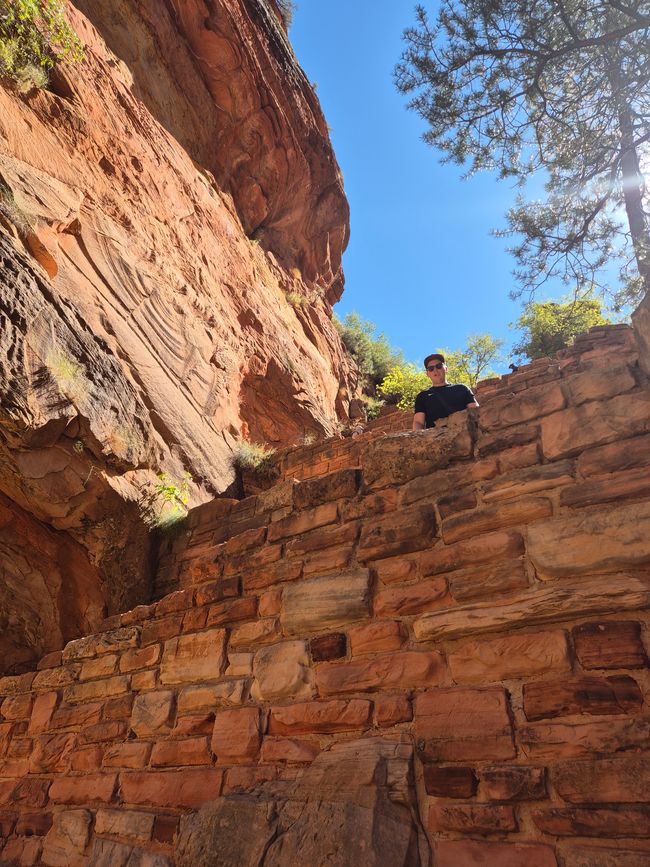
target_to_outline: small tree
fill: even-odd
[[[569,345],[578,334],[586,332],[593,326],[607,324],[610,320],[603,316],[601,301],[592,297],[571,300],[560,303],[551,301],[542,303],[529,303],[514,326],[524,332],[519,343],[513,347],[513,353],[517,356],[532,360],[546,356],[550,356]]]
[[[500,353],[504,340],[494,338],[487,334],[469,336],[466,348],[461,350],[442,350],[448,369],[448,382],[464,384],[473,389],[481,379],[489,378],[498,375],[489,368],[501,360]]]
[[[355,311],[346,316],[342,323],[335,316],[334,323],[345,346],[354,357],[361,373],[367,378],[372,386],[378,385],[386,376],[391,368],[403,364],[404,360],[401,352],[393,349],[384,333],[377,334],[375,324],[361,318]]]
[[[522,184],[540,169],[546,176],[547,201],[526,202],[520,197],[508,214],[509,228],[504,234],[516,234],[520,240],[513,248],[520,291],[532,294],[550,278],[559,278],[579,292],[593,285],[606,292],[608,275],[604,269],[613,256],[620,257],[622,289],[615,298],[619,305],[638,299],[650,286],[650,236],[643,165],[648,156],[650,119],[650,9],[646,0],[442,0],[435,23],[431,23],[422,5],[417,8],[417,25],[405,32],[406,50],[396,71],[397,88],[412,97],[410,105],[429,125],[423,139],[443,151],[443,160],[469,165],[469,173],[486,168]]]
[[[400,411],[413,412],[415,400],[418,393],[431,385],[426,373],[419,369],[412,363],[405,363],[391,369],[378,387],[378,394],[387,399],[397,399],[397,406]]]

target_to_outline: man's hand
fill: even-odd
[[[425,430],[426,417],[424,412],[418,412],[414,414],[412,430],[414,431]]]

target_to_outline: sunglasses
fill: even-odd
[[[445,364],[441,363],[435,363],[437,364],[430,365],[426,367],[427,372],[431,372],[435,370],[439,370],[443,368]]]

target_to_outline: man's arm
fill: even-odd
[[[416,431],[425,429],[426,417],[424,412],[415,412],[413,419],[413,423],[412,430]]]

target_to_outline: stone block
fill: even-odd
[[[160,669],[160,679],[162,684],[175,684],[217,679],[223,672],[225,657],[225,629],[212,629],[204,632],[176,637],[165,642]]]
[[[260,708],[248,707],[218,712],[215,720],[211,746],[219,764],[235,764],[250,763],[255,760],[259,752],[261,744],[261,713]]]
[[[411,721],[413,717],[413,709],[410,699],[405,695],[389,695],[387,696],[380,696],[375,699],[375,722],[378,727],[383,728],[391,727],[398,724]]]
[[[523,755],[530,759],[557,761],[557,759],[579,757],[598,753],[611,755],[621,750],[638,749],[646,746],[650,737],[650,718],[627,717],[623,719],[611,718],[606,720],[590,722],[550,723],[539,723],[519,726],[518,739]]]
[[[125,652],[120,659],[119,670],[122,672],[129,672],[153,666],[160,661],[162,646],[155,643],[144,648]]]
[[[415,578],[417,571],[417,559],[414,557],[410,559],[404,558],[391,558],[380,561],[375,561],[373,565],[373,570],[382,584],[388,585],[407,582],[411,579]]]
[[[79,680],[83,681],[91,679],[109,677],[115,673],[117,667],[118,657],[116,654],[107,653],[93,659],[84,661],[79,672]]]
[[[100,808],[96,815],[94,832],[98,835],[105,834],[130,839],[141,842],[147,842],[151,840],[155,818],[153,814],[146,813],[129,810],[119,810],[104,808]]]
[[[92,658],[105,653],[120,652],[139,645],[140,637],[140,628],[136,626],[128,626],[74,640],[68,643],[63,650],[62,659],[64,663]]]
[[[174,703],[174,693],[168,689],[144,693],[135,697],[130,725],[133,732],[139,737],[145,737],[153,735],[164,734],[168,731],[171,725],[171,719]]]
[[[267,530],[265,526],[252,528],[233,536],[227,540],[223,546],[223,552],[226,558],[235,556],[250,549],[261,547],[266,540]]]
[[[269,728],[269,735],[292,735],[306,733],[328,733],[363,730],[370,726],[372,706],[371,702],[359,699],[354,699],[349,701],[341,700],[302,703],[271,709]]]
[[[298,483],[294,489],[294,505],[297,510],[303,510],[312,507],[316,507],[328,502],[354,497],[357,493],[360,479],[360,472],[356,469],[345,469],[330,473],[319,478]]]
[[[606,376],[599,370],[590,370],[568,377],[565,384],[571,404],[577,405],[594,400],[602,401],[630,391],[636,387],[636,382],[628,365],[608,369]]]
[[[17,836],[32,837],[41,837],[46,835],[50,829],[53,823],[52,814],[39,812],[33,812],[21,813],[15,825],[15,832]],[[0,826],[0,835],[3,833]],[[2,836],[0,836],[0,843],[2,841]]]
[[[442,685],[447,679],[447,671],[444,655],[438,651],[424,652],[405,652],[386,654],[365,660],[340,663],[323,664],[316,667],[316,685],[320,696],[327,696],[348,693],[396,689],[412,689]]]
[[[56,804],[68,804],[84,806],[90,803],[111,803],[117,784],[117,774],[105,773],[85,774],[81,776],[55,778],[49,790],[49,800]]]
[[[366,569],[338,576],[310,579],[300,583],[287,586],[283,595],[283,608],[280,620],[284,632],[288,635],[304,636],[310,632],[334,628],[363,619],[370,615],[370,574]]]
[[[36,674],[33,684],[34,691],[51,690],[57,690],[67,686],[75,682],[78,678],[79,672],[81,668],[81,664],[74,664],[64,667],[54,668],[41,671]]]
[[[643,696],[636,681],[629,676],[613,676],[605,678],[583,676],[564,680],[548,680],[523,684],[523,703],[525,716],[531,721],[571,714],[612,714],[635,713],[643,706]]]
[[[552,504],[548,499],[539,497],[524,497],[513,500],[500,501],[494,504],[469,513],[463,513],[446,519],[443,523],[442,534],[445,544],[449,544],[494,530],[522,524],[526,525],[552,515]]]
[[[125,743],[110,746],[104,751],[102,763],[104,767],[113,768],[121,768],[136,769],[145,767],[148,762],[151,750],[151,744],[146,742],[130,741]]]
[[[227,677],[248,677],[252,675],[253,671],[253,662],[254,654],[251,652],[233,652],[228,654],[228,665],[225,673]]]
[[[528,467],[504,474],[483,485],[483,500],[487,503],[530,495],[543,491],[571,484],[574,480],[575,467],[573,461],[566,460],[538,466]]]
[[[33,774],[64,773],[70,769],[71,759],[77,740],[77,735],[73,733],[67,734],[44,734],[35,738],[33,750],[29,758],[29,772]]]
[[[373,621],[350,628],[349,633],[351,652],[353,656],[369,653],[379,653],[400,650],[407,637],[407,631],[404,624],[397,621],[389,620],[387,621]]]
[[[98,702],[96,703],[69,707],[63,706],[54,712],[51,719],[49,727],[52,729],[71,728],[78,728],[96,724],[100,721],[103,709],[103,705]]]
[[[648,667],[648,660],[641,636],[641,624],[634,621],[602,621],[582,624],[572,629],[577,658],[584,669],[613,669],[620,668],[635,669]]]
[[[148,806],[178,809],[197,809],[205,802],[215,799],[220,795],[223,781],[223,770],[214,768],[186,768],[179,770],[154,771],[150,769],[142,771],[128,771],[121,774],[121,799],[123,804],[135,806]]]
[[[644,435],[618,441],[582,451],[577,460],[577,465],[580,476],[587,477],[603,475],[634,468],[646,467],[650,462],[650,436]]]
[[[460,638],[475,634],[509,629],[519,625],[533,626],[545,623],[624,610],[636,610],[650,605],[650,582],[645,575],[614,575],[569,579],[558,582],[549,582],[544,586],[501,598],[497,607],[492,601],[479,602],[419,616],[413,623],[413,631],[417,641],[437,640],[443,638]]]
[[[474,804],[462,805],[436,804],[429,807],[428,820],[428,828],[432,833],[451,832],[466,834],[487,834],[504,833],[516,831],[518,827],[512,806]]]
[[[578,454],[587,448],[625,439],[650,431],[650,393],[641,391],[635,394],[633,399],[626,395],[621,395],[604,402],[593,402],[580,405],[546,417],[541,420],[541,432],[543,455],[550,461]]]
[[[195,591],[195,599],[197,607],[221,601],[225,599],[235,597],[239,595],[239,579],[235,577],[212,582],[198,586]]]
[[[184,618],[183,613],[176,613],[155,621],[145,623],[142,628],[141,641],[142,647],[155,642],[165,641],[180,634]]]
[[[274,643],[281,639],[279,627],[279,622],[277,618],[267,618],[265,619],[243,624],[233,628],[230,635],[229,646],[230,649],[244,649],[249,648],[254,649],[259,646]]]
[[[330,661],[347,656],[347,639],[345,633],[336,632],[325,635],[319,636],[310,640],[309,645],[312,662]]]
[[[103,753],[102,747],[94,745],[76,749],[71,758],[71,769],[75,771],[80,771],[84,772],[91,771],[97,771],[102,767]]]
[[[320,752],[320,747],[317,741],[302,739],[274,737],[266,737],[263,742],[261,754],[261,761],[265,763],[274,764],[281,762],[310,764]]]
[[[215,710],[219,708],[237,706],[242,704],[246,693],[246,680],[238,679],[211,685],[189,686],[182,689],[179,693],[177,699],[177,711],[179,715],[205,710]]]
[[[627,499],[647,498],[650,494],[650,474],[641,472],[636,468],[583,481],[562,490],[560,496],[560,505],[572,508],[582,508],[599,503],[607,503]]]
[[[314,575],[322,575],[337,572],[347,568],[351,562],[354,550],[353,542],[343,547],[330,548],[306,556],[303,562],[303,573],[305,576]]]
[[[468,799],[474,797],[478,788],[478,780],[474,769],[470,767],[457,765],[449,766],[438,766],[431,764],[424,764],[423,769],[424,783],[427,794],[435,797],[444,798]]]
[[[359,523],[346,523],[340,526],[330,526],[314,529],[286,543],[286,556],[292,558],[300,557],[310,554],[317,553],[330,548],[354,544],[359,534]]]
[[[637,850],[623,849],[618,846],[614,848],[594,847],[580,845],[562,848],[564,867],[647,867],[650,856],[649,850]]]
[[[337,503],[326,503],[314,508],[294,513],[269,525],[268,532],[268,542],[274,542],[305,533],[316,528],[335,523],[338,517]]]
[[[399,617],[431,611],[450,604],[450,599],[447,592],[447,582],[444,577],[440,576],[403,586],[393,587],[380,591],[374,599],[374,617]]]
[[[429,505],[417,505],[363,524],[357,551],[357,559],[361,562],[386,558],[430,547],[436,536],[436,521],[434,509]]]
[[[546,783],[545,768],[513,765],[500,765],[491,767],[482,767],[480,771],[480,791],[482,798],[491,801],[524,801],[546,799]]]
[[[498,469],[496,457],[485,460],[476,460],[470,463],[463,463],[442,471],[438,470],[430,474],[416,477],[400,488],[400,506],[406,506],[423,499],[435,500],[462,486],[486,480],[496,476]]]
[[[419,694],[415,700],[415,732],[418,751],[425,761],[435,762],[454,761],[458,762],[480,760],[485,761],[506,760],[514,757],[515,751],[505,689],[494,687],[486,689],[453,688],[435,690]]]
[[[249,552],[236,556],[229,557],[224,563],[224,576],[230,577],[255,571],[267,567],[281,559],[282,551],[282,544],[268,545],[268,544],[255,551]]]
[[[0,706],[0,716],[6,720],[21,720],[30,718],[33,704],[33,696],[30,694],[21,694],[23,695],[11,696],[4,699]]]
[[[555,836],[615,838],[620,837],[635,838],[633,837],[650,838],[650,806],[632,807],[628,806],[616,809],[572,808],[559,808],[533,812],[532,817],[534,824],[544,833]]]
[[[474,867],[474,865],[488,865],[496,867],[541,867],[557,867],[558,863],[552,847],[542,844],[508,843],[465,840],[456,841],[448,840],[438,840],[435,845],[436,859],[436,867]]]
[[[280,614],[283,588],[274,588],[265,592],[259,597],[258,614],[260,618],[274,617]]]
[[[114,696],[123,695],[129,691],[128,677],[119,675],[112,677],[84,683],[74,684],[64,689],[63,694],[63,699],[66,703],[71,704],[83,703]]]
[[[451,597],[458,602],[464,602],[483,599],[494,599],[495,595],[500,595],[512,590],[524,589],[529,586],[529,580],[524,559],[508,560],[475,566],[468,569],[460,569],[450,573],[447,580]]]
[[[189,738],[161,741],[154,743],[149,764],[153,767],[163,767],[205,765],[211,764],[212,758],[208,745],[208,737],[194,737]]]
[[[44,807],[48,799],[48,793],[51,781],[47,779],[27,777],[27,767],[23,773],[19,775],[23,778],[17,784],[13,790],[11,801],[12,806],[19,809],[24,808],[35,808]],[[50,790],[50,799],[52,795]]]
[[[91,831],[92,815],[88,810],[79,809],[75,810],[66,810],[54,813],[52,826],[44,841],[42,860],[47,867],[75,867],[84,863],[80,855],[88,844]]]
[[[466,643],[449,655],[449,663],[453,679],[458,683],[487,683],[515,678],[529,677],[538,674],[569,672],[571,668],[567,637],[563,631],[558,630],[550,632],[520,634],[494,639],[478,639]]]
[[[214,726],[215,712],[204,712],[191,715],[182,716],[178,716],[175,726],[172,733],[174,737],[206,735],[211,735]]]
[[[567,404],[559,382],[531,386],[514,397],[509,394],[502,397],[491,399],[486,405],[481,407],[481,411],[479,415],[479,425],[482,431],[493,431],[519,424],[532,421],[563,409]]]
[[[647,803],[650,786],[650,755],[646,753],[603,759],[583,759],[558,763],[551,771],[551,781],[560,797],[572,804]]]
[[[161,617],[174,612],[185,611],[192,606],[194,599],[194,588],[186,588],[168,594],[155,605],[155,617]]]
[[[313,691],[313,674],[310,664],[308,645],[306,641],[288,641],[258,650],[254,655],[253,671],[254,679],[251,690],[251,697],[257,702],[280,701],[284,699],[298,700],[311,698]]]
[[[230,626],[236,623],[255,619],[257,616],[257,611],[258,601],[256,597],[246,597],[225,601],[211,606],[206,620],[206,624],[209,628]]]
[[[491,533],[451,545],[439,545],[421,556],[421,571],[424,576],[449,572],[469,567],[517,557],[524,553],[524,543],[520,534],[513,531],[503,531]]]

